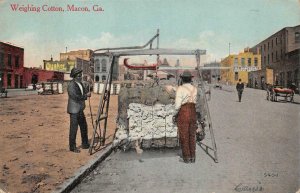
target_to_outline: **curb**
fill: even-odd
[[[65,193],[70,192],[74,187],[80,183],[82,179],[86,177],[89,173],[97,167],[97,165],[107,158],[112,152],[114,148],[112,144],[106,147],[97,154],[96,157],[85,165],[83,166],[76,172],[74,176],[69,179],[56,189],[53,193]]]

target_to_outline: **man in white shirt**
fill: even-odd
[[[79,125],[80,127],[82,143],[82,148],[84,149],[88,149],[89,147],[88,136],[86,119],[84,114],[85,104],[85,100],[86,100],[88,99],[86,98],[91,96],[89,91],[86,91],[81,81],[82,77],[82,70],[81,70],[77,68],[72,68],[70,76],[73,78],[68,85],[68,104],[67,111],[70,115],[70,126],[69,141],[69,145],[70,151],[77,153],[81,152],[80,151],[80,150],[76,148],[76,138],[78,126]]]
[[[191,84],[193,75],[192,77],[191,71],[185,70],[181,76],[182,81],[183,85],[179,86],[176,92],[175,104],[175,108],[177,112],[177,124],[179,133],[180,145],[181,143],[183,161],[186,163],[195,163],[195,155],[196,143],[195,138],[197,126],[197,118],[196,107],[195,107],[197,99],[197,88]]]

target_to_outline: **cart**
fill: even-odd
[[[293,89],[285,88],[281,87],[283,86],[268,86],[267,91],[267,100],[274,101],[272,102],[277,102],[279,97],[283,98],[284,101],[289,102],[293,102],[294,100],[294,95],[295,91]]]

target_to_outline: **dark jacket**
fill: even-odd
[[[244,87],[244,84],[242,83],[237,83],[236,87],[237,91],[243,91]]]
[[[80,89],[74,79],[68,84],[68,97],[69,95],[68,101],[67,112],[70,114],[78,113],[80,111],[85,109],[85,100],[87,100],[87,92],[82,83],[80,83],[82,86],[83,90],[83,94],[82,94]]]

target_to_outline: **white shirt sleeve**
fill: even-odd
[[[178,112],[181,106],[182,100],[182,91],[181,93],[182,88],[179,86],[177,89],[176,93],[175,104],[175,108],[176,112]]]

